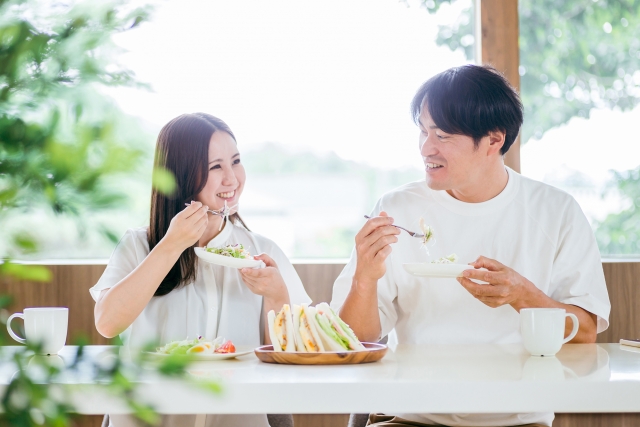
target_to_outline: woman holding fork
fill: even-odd
[[[283,304],[311,302],[297,274],[285,255],[274,242],[249,230],[237,212],[246,177],[234,134],[222,120],[204,113],[184,114],[166,124],[158,136],[155,157],[156,166],[170,171],[175,176],[176,190],[170,195],[152,189],[149,227],[128,229],[113,253],[102,277],[90,291],[95,301],[95,323],[99,333],[108,338],[120,335],[126,345],[140,347],[151,342],[163,343],[201,336],[209,341],[221,336],[231,340],[237,345],[256,347],[270,341],[265,319],[269,310],[279,311]],[[199,262],[193,247],[222,247],[240,243],[266,265],[263,269],[239,269]],[[266,415],[204,415],[163,416],[163,425],[232,426],[268,426]],[[110,423],[115,427],[128,426],[132,422],[129,416],[113,416]]]

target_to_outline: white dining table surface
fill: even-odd
[[[566,344],[556,357],[531,357],[520,344],[496,345],[470,345],[401,345],[390,349],[381,361],[369,364],[321,366],[284,365],[262,363],[252,354],[225,361],[197,362],[188,368],[193,380],[219,381],[223,393],[215,394],[195,386],[190,381],[161,378],[151,369],[146,369],[138,385],[139,397],[162,413],[368,413],[372,412],[437,413],[515,413],[547,411],[562,412],[640,412],[640,349],[616,344]],[[89,377],[76,376],[67,381],[77,412],[88,414],[121,413],[129,412],[123,402]],[[86,346],[86,357],[105,361],[118,348],[107,346]],[[16,371],[15,366],[5,361],[0,367],[0,396]],[[61,361],[68,364],[73,360],[76,349],[68,345],[59,355]],[[7,346],[0,349],[5,355],[19,347]]]

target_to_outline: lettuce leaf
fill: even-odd
[[[328,320],[323,316],[319,314],[316,314],[316,318],[319,324],[322,329],[327,335],[341,346],[346,350],[350,349],[348,341],[344,338],[339,335],[333,328]]]

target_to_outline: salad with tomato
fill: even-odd
[[[212,341],[207,341],[200,336],[195,339],[189,339],[174,341],[172,341],[156,349],[156,353],[164,354],[183,355],[192,354],[196,355],[201,354],[226,354],[235,353],[236,351],[234,344],[230,340],[226,340],[222,337],[219,337]]]

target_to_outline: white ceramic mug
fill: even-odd
[[[68,323],[68,308],[64,307],[38,307],[36,308],[25,308],[22,313],[16,313],[10,316],[7,321],[7,329],[9,334],[12,338],[20,343],[41,344],[41,349],[40,354],[57,354],[64,346],[66,342]],[[25,327],[25,338],[19,337],[11,328],[11,321],[15,318],[23,318]]]
[[[565,309],[555,308],[529,308],[520,310],[520,328],[525,348],[533,356],[553,356],[559,351],[563,344],[574,338],[578,331],[579,327],[579,322],[577,317],[571,313],[566,313]],[[565,324],[566,317],[570,317],[573,322],[573,328],[568,337],[564,338]]]

